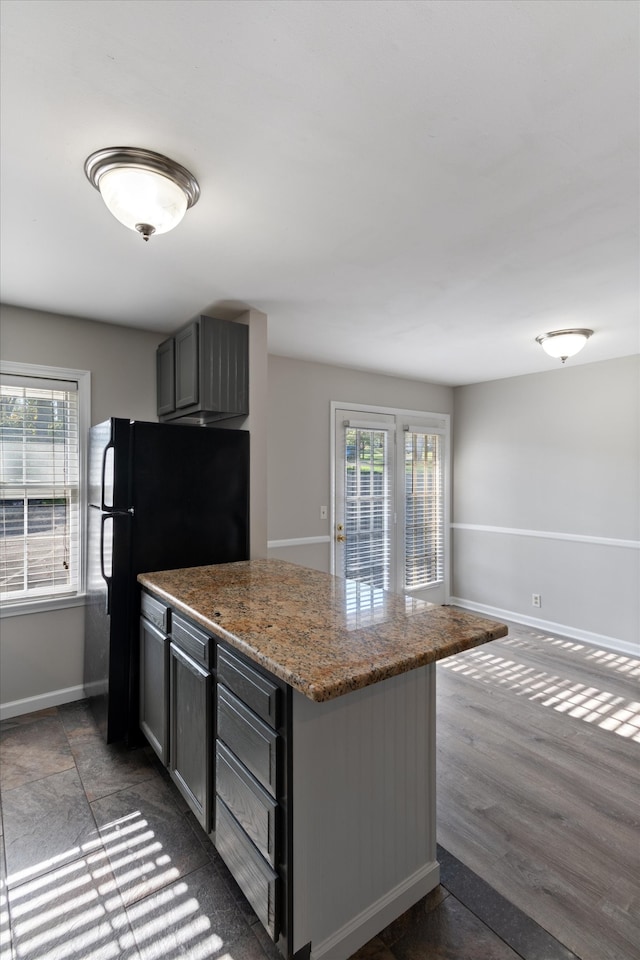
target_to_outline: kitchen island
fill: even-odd
[[[201,720],[212,727],[203,776],[213,799],[197,806],[200,820],[282,953],[287,957],[343,960],[439,883],[435,830],[435,661],[506,635],[505,625],[277,560],[259,560],[139,575],[144,605],[165,609],[166,640],[179,665],[188,660],[179,640],[186,637],[188,654],[212,640],[199,669],[210,671],[213,708]],[[173,723],[168,765],[179,787],[183,783],[180,771],[180,723]],[[169,699],[168,712],[177,711],[175,692]]]

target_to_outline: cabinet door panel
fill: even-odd
[[[144,618],[140,620],[140,726],[149,743],[164,764],[168,764],[168,744],[169,740],[168,717],[168,689],[169,639],[163,632]]]
[[[197,404],[199,397],[198,357],[199,323],[195,321],[176,334],[175,339],[175,403],[176,409],[184,408]]]
[[[182,652],[175,644],[171,643],[170,650],[171,669],[170,674],[171,693],[170,700],[170,775],[189,804],[202,827],[208,832],[210,828],[211,812],[211,763],[212,741],[211,706],[211,675]]]
[[[174,338],[165,341],[158,346],[156,353],[157,397],[157,410],[158,416],[169,414],[175,410]]]

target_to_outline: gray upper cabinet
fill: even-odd
[[[175,337],[175,404],[177,411],[198,405],[199,395],[199,374],[198,357],[199,335],[200,325],[198,321],[194,321],[177,333]]]
[[[157,348],[156,355],[157,390],[157,413],[160,418],[175,411],[175,387],[174,364],[175,345],[173,337],[165,341]]]
[[[157,350],[157,408],[159,421],[179,420],[203,423],[248,414],[248,327],[244,324],[201,315],[181,329],[171,338],[160,344]]]

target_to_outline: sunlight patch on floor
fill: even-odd
[[[192,960],[234,960],[233,953],[216,931],[215,924],[190,891],[188,877],[177,883],[179,872],[141,814],[137,811],[105,825],[101,841],[96,839],[9,876],[7,882],[10,889],[8,900],[3,889],[0,913],[6,931],[10,912],[14,936],[14,955],[17,960],[51,960],[53,956],[73,960],[108,960],[125,957],[131,951],[145,960],[172,960],[187,953]],[[124,890],[130,904],[126,910],[118,887]],[[135,939],[132,933],[130,922],[135,926]]]
[[[609,692],[600,690],[545,671],[539,671],[532,667],[485,649],[468,650],[463,656],[441,661],[441,668],[484,682],[504,685],[518,696],[525,696],[530,700],[629,739],[640,742],[640,701],[627,701]],[[631,658],[611,656],[618,662],[614,664],[603,651],[607,663],[629,676],[629,669],[634,669],[628,662]],[[558,641],[565,648],[581,652],[585,646],[567,641]]]

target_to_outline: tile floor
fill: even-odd
[[[1,722],[0,727],[0,799],[2,839],[0,862],[1,960],[263,960],[280,958],[226,867],[149,748],[133,750],[103,744],[86,703],[82,701]],[[572,954],[445,851],[439,850],[443,884],[361,949],[351,960],[552,960],[575,960]]]

